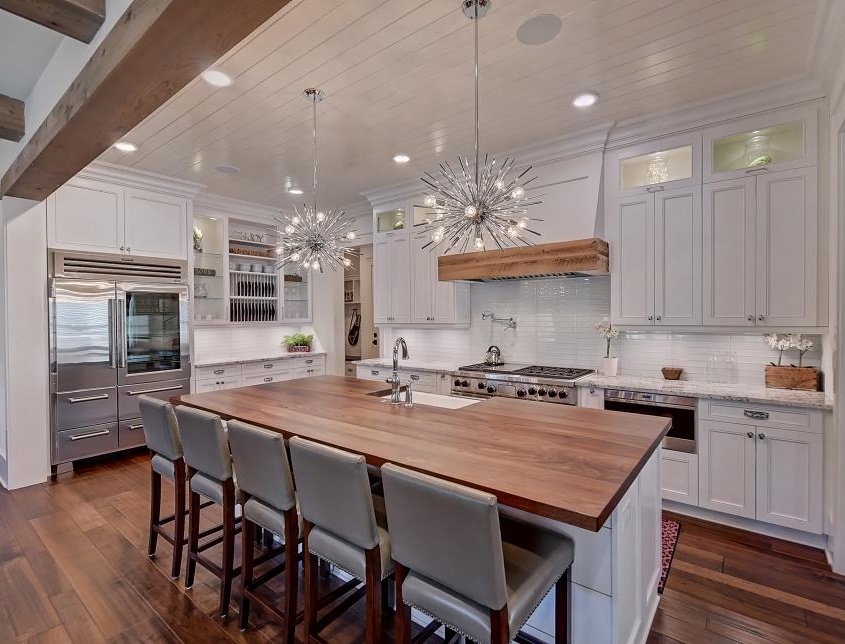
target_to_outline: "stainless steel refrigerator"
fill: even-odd
[[[189,294],[186,262],[93,255],[75,255],[57,252],[52,255],[49,304],[50,326],[52,461],[54,466],[88,457],[146,444],[138,406],[138,397],[145,393],[164,399],[190,391]]]

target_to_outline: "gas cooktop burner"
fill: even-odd
[[[485,363],[479,363],[460,367],[459,370],[464,371],[478,371],[485,372],[508,373],[513,373],[521,367],[524,368],[524,365],[506,363],[502,363],[498,365],[492,365]]]
[[[551,378],[571,380],[583,377],[593,372],[592,369],[575,368],[540,366],[529,366],[517,370],[513,372],[514,374],[542,378]]]

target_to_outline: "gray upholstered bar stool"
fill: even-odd
[[[381,642],[382,583],[393,571],[389,536],[383,514],[375,511],[374,498],[371,491],[364,457],[294,437],[289,442],[298,499],[302,515],[305,549],[306,637],[314,639],[338,612],[333,608],[324,617],[326,621],[318,621],[318,609],[330,602],[336,600],[341,592],[353,591],[340,605],[348,607],[366,593],[366,644]],[[324,559],[356,578],[321,599],[317,598],[317,577],[318,558]],[[364,588],[356,588],[359,581],[364,581]]]
[[[148,447],[151,452],[151,494],[148,554],[151,559],[155,556],[159,534],[173,546],[171,577],[176,580],[180,575],[183,550],[185,544],[186,486],[186,468],[175,413],[171,404],[148,395],[141,395],[139,399],[140,412]],[[166,517],[161,517],[162,476],[173,481],[175,495],[174,514]],[[174,525],[172,537],[163,527],[172,521]]]
[[[240,529],[236,522],[236,489],[229,445],[222,421],[219,416],[182,405],[176,409],[190,489],[188,555],[185,583],[187,590],[193,586],[196,564],[200,564],[221,579],[221,585],[219,609],[221,617],[227,617],[233,579],[240,573],[240,567],[235,568],[234,563],[235,536]],[[220,526],[200,532],[200,496],[210,499],[223,508],[222,535],[200,544],[200,540],[219,530]],[[223,542],[222,566],[217,564],[200,553]]]
[[[297,619],[298,577],[300,527],[291,472],[284,440],[281,434],[233,420],[228,422],[228,436],[234,464],[238,477],[242,510],[242,594],[240,620],[241,631],[247,629],[251,599],[257,601],[285,623],[284,643],[294,643]],[[284,610],[280,611],[274,601],[269,601],[256,593],[257,588],[283,572],[285,573],[284,593]],[[285,547],[270,550],[257,559],[254,555],[256,526],[282,538]],[[254,573],[255,566],[283,553],[285,561],[255,578]]]
[[[570,641],[570,572],[575,545],[566,537],[540,528],[507,520],[500,522],[497,497],[389,464],[381,467],[396,570],[397,644],[410,642],[410,607],[415,607],[444,625],[481,644],[506,644],[511,641],[529,642],[519,631],[546,594],[555,587],[555,642],[564,644]]]

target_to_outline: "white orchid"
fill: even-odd
[[[596,328],[599,333],[606,341],[606,358],[610,358],[610,351],[611,341],[619,336],[619,330],[612,328],[611,323],[607,320],[603,320],[596,323]]]
[[[802,338],[801,334],[789,334],[781,338],[776,334],[766,334],[763,339],[770,348],[779,352],[778,362],[776,366],[781,366],[782,362],[783,352],[792,349],[797,349],[799,353],[799,362],[798,366],[801,367],[803,362],[803,355],[815,345],[811,340]]]
[[[799,351],[799,359],[798,366],[799,368],[803,366],[803,355],[808,351],[813,348],[814,344],[811,340],[802,338],[801,334],[793,335],[793,347]]]

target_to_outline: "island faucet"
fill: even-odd
[[[402,351],[402,359],[407,360],[409,357],[406,341],[402,336],[395,340],[393,351],[393,364],[391,377],[387,378],[386,382],[390,384],[392,388],[390,400],[391,404],[400,404],[400,393],[401,381],[398,371],[399,349],[401,345]]]

